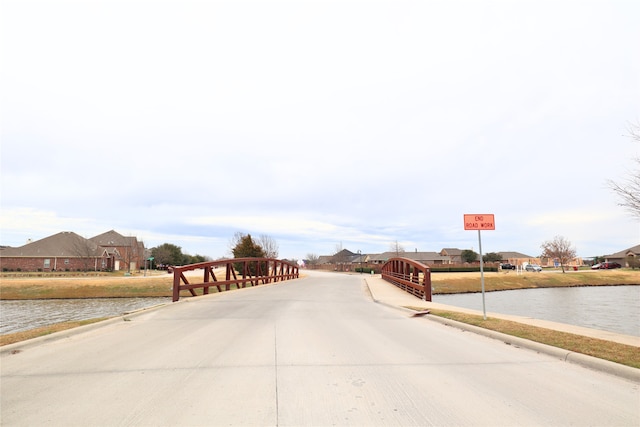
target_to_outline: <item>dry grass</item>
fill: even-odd
[[[491,318],[484,320],[482,316],[432,309],[431,314],[468,324],[522,338],[579,353],[622,364],[636,368],[640,368],[640,350],[636,347],[598,339],[537,327],[506,320]]]
[[[489,291],[536,288],[585,286],[618,285],[640,285],[640,270],[620,269],[619,270],[573,271],[565,273],[551,271],[542,273],[526,272],[518,276],[514,271],[488,272],[484,274],[485,290]],[[432,280],[433,294],[445,294],[454,293],[477,292],[481,291],[480,278],[480,273],[432,273]]]
[[[8,300],[27,299],[87,298],[134,297],[170,297],[172,293],[173,275],[164,273],[145,277],[140,275],[134,276],[113,275],[109,276],[91,277],[24,277],[8,278],[1,275],[0,286],[0,299]]]
[[[0,335],[0,346],[2,346],[38,337],[47,335],[69,329],[105,320],[107,318],[94,318],[96,319],[91,319],[79,321],[72,321],[59,323],[52,325],[45,326],[29,330],[2,335]]]

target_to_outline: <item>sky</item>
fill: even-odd
[[[640,1],[625,1],[464,1],[460,0],[382,1],[6,0],[0,5],[1,59],[0,245],[18,246],[67,230],[89,238],[110,230],[142,240],[149,249],[167,242],[180,246],[184,253],[228,257],[234,233],[270,236],[278,245],[280,258],[303,259],[309,254],[330,255],[341,249],[381,254],[397,244],[409,251],[439,251],[443,248],[480,249],[477,231],[464,231],[463,214],[495,214],[495,230],[481,232],[482,252],[516,251],[538,257],[543,243],[562,235],[583,258],[609,254],[640,244],[640,222],[619,206],[607,180],[623,181],[637,165],[640,145],[629,137],[629,124],[640,122]]]

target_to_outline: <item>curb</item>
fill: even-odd
[[[171,302],[163,303],[120,314],[104,320],[81,326],[79,326],[11,344],[0,346],[0,355],[12,354],[37,345],[70,337],[70,336],[93,330],[110,324],[128,320],[133,317],[164,307],[177,304],[189,303],[190,299],[186,298],[175,302]],[[223,293],[221,291],[206,295],[201,295],[197,298],[214,297]],[[258,286],[243,288],[232,290],[239,291],[253,289]],[[275,285],[282,282],[270,283],[260,285],[260,287]]]
[[[635,368],[575,352],[502,333],[433,315],[428,315],[427,319],[440,323],[447,326],[451,326],[466,331],[471,332],[504,342],[505,344],[528,349],[557,358],[565,362],[577,364],[587,368],[608,373],[617,376],[636,382],[640,382],[640,369]]]
[[[565,362],[572,363],[591,369],[603,372],[640,383],[640,370],[632,367],[575,352],[502,333],[433,315],[421,316],[444,325],[454,327],[466,331],[471,332],[504,342],[505,344],[528,349],[557,358]],[[386,303],[376,298],[369,284],[365,278],[365,282],[374,302],[410,314],[415,314],[416,311],[405,307],[401,307]]]
[[[12,354],[23,350],[32,347],[45,343],[62,339],[96,329],[114,323],[126,321],[130,318],[161,308],[172,303],[165,303],[139,309],[134,311],[128,312],[100,321],[85,325],[79,326],[45,335],[27,340],[5,345],[0,347],[0,355]]]

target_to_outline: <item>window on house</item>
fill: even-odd
[[[50,259],[44,259],[44,268],[50,268]]]
[[[69,259],[65,259],[64,262],[65,265],[68,265],[69,263]]]

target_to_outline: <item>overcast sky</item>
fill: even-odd
[[[89,237],[111,230],[140,238],[148,248],[167,242],[181,246],[183,252],[218,257],[228,255],[230,238],[237,232],[271,236],[279,245],[281,259],[333,254],[338,246],[363,253],[385,253],[396,241],[407,250],[438,251],[446,247],[478,250],[478,233],[463,230],[463,214],[494,213],[497,230],[482,232],[482,252],[517,251],[537,257],[541,244],[559,234],[573,243],[581,257],[614,253],[640,243],[640,223],[624,211],[606,180],[622,181],[633,168],[640,145],[628,138],[628,125],[640,121],[640,1],[625,1],[398,1],[113,1],[3,0],[1,5],[2,57],[1,245],[19,246],[65,230]]]

